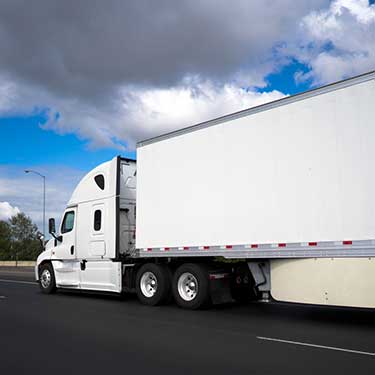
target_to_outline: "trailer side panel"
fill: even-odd
[[[137,149],[137,249],[194,246],[230,246],[255,243],[298,243],[319,241],[368,240],[375,238],[375,181],[372,164],[375,159],[375,105],[375,80],[371,79],[342,88],[213,126],[148,144]]]

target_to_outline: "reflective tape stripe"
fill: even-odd
[[[273,248],[278,249],[279,247],[282,252],[282,248],[295,249],[301,247],[318,247],[323,248],[328,246],[331,247],[337,247],[345,245],[350,245],[357,246],[365,244],[370,243],[375,245],[375,240],[360,240],[356,241],[348,240],[343,240],[341,241],[324,241],[320,242],[314,241],[299,243],[286,243],[282,242],[278,243],[249,244],[245,245],[238,244],[238,245],[216,245],[190,246],[171,247],[149,248],[145,248],[138,250],[146,252],[155,251],[164,251],[187,250],[195,251],[200,250],[213,250],[211,251],[225,250],[242,251],[245,249],[255,249],[264,250]]]

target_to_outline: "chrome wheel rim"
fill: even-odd
[[[178,292],[181,298],[186,301],[190,301],[192,300],[197,296],[198,292],[198,282],[195,276],[189,272],[185,272],[179,277],[178,282],[177,289],[178,287]]]
[[[140,286],[142,293],[145,297],[150,298],[154,296],[157,291],[158,283],[157,284],[157,279],[154,273],[148,271],[143,274],[140,281]]]
[[[42,273],[40,279],[42,287],[46,289],[47,288],[50,286],[51,282],[51,273],[48,269],[44,269]]]

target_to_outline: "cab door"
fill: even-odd
[[[79,236],[78,241],[79,247],[77,255],[80,262],[80,288],[86,290],[92,290],[116,292],[120,292],[122,279],[121,262],[115,262],[108,253],[108,245],[113,238],[111,236],[113,228],[108,224],[108,211],[110,207],[107,200],[95,200],[97,201],[85,203],[79,206],[79,214],[86,219],[84,222],[79,221]]]
[[[77,207],[71,207],[66,210],[64,214],[60,229],[61,241],[57,241],[57,245],[55,249],[55,255],[57,259],[54,263],[53,261],[57,286],[78,288],[80,284],[79,279],[79,263],[77,259],[76,252]]]
[[[60,233],[62,237],[62,241],[58,245],[57,249],[56,249],[58,257],[64,260],[72,259],[76,259],[76,251],[75,247],[76,243],[76,218],[77,210],[75,206],[66,210],[64,214],[63,220],[62,220],[60,229]]]

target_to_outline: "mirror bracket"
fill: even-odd
[[[61,235],[57,235],[53,232],[49,233],[53,236],[56,241],[62,242],[63,240],[63,236]]]
[[[62,242],[63,240],[62,234],[57,236],[55,232],[56,232],[55,225],[55,220],[54,218],[50,218],[49,221],[49,233],[54,237],[55,241],[55,246],[57,245],[57,241]]]

